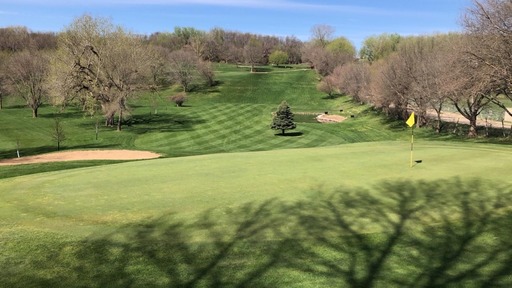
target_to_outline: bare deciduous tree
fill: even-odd
[[[493,69],[489,66],[476,61],[467,53],[460,53],[474,40],[470,37],[462,36],[452,42],[456,52],[452,52],[452,61],[450,64],[451,72],[445,75],[447,78],[443,86],[445,92],[461,115],[469,121],[470,129],[469,127],[468,137],[477,137],[477,118],[480,114],[491,102],[495,100],[497,95],[494,91],[494,80],[492,75]]]
[[[330,76],[335,79],[335,84],[340,93],[352,96],[353,100],[360,102],[364,101],[369,102],[367,98],[371,78],[370,71],[370,64],[363,62],[353,62],[345,65],[336,67],[332,74]]]
[[[469,55],[468,61],[479,63],[479,67],[485,66],[491,78],[485,80],[490,86],[490,95],[495,103],[504,108],[507,113],[512,115],[512,111],[507,110],[506,104],[497,97],[493,97],[494,94],[501,94],[512,101],[512,53],[510,47],[512,47],[512,26],[511,22],[512,16],[512,2],[508,0],[473,0],[473,6],[468,9],[463,17],[463,24],[465,29],[471,40],[465,48],[461,51]]]
[[[447,98],[443,88],[445,73],[451,72],[447,69],[447,44],[450,39],[450,35],[436,35],[432,36],[409,37],[402,40],[394,53],[381,60],[382,66],[378,65],[380,72],[376,79],[377,93],[374,95],[382,97],[379,102],[385,110],[392,106],[398,117],[405,119],[412,109],[418,117],[417,125],[422,126],[429,122],[428,109],[434,109],[438,116],[437,130],[440,130],[441,119],[440,115],[443,104]]]
[[[434,83],[432,67],[432,54],[435,50],[435,37],[426,36],[424,37],[408,37],[401,42],[397,50],[398,59],[402,62],[401,68],[402,77],[406,80],[402,83],[407,89],[407,94],[403,96],[407,97],[407,110],[413,110],[416,114],[418,119],[416,123],[419,126],[423,126],[428,122],[427,111],[429,108],[430,91],[433,87]]]
[[[32,108],[32,114],[35,119],[38,115],[38,110],[47,95],[47,88],[45,84],[47,80],[49,71],[49,62],[48,57],[45,53],[38,51],[31,51],[30,50],[14,53],[7,62],[5,69],[5,76],[8,89],[13,93],[22,97],[25,101],[28,107]]]
[[[194,79],[197,75],[197,64],[199,59],[194,52],[187,50],[179,50],[171,52],[169,56],[169,60],[170,66],[169,65],[171,79],[173,82],[178,84],[182,87],[184,92],[188,92]]]
[[[415,44],[417,48],[413,49],[415,62],[416,62],[414,70],[415,75],[413,85],[411,91],[412,105],[417,107],[421,105],[425,105],[427,109],[433,109],[437,115],[437,119],[435,129],[440,134],[442,127],[442,120],[441,115],[444,104],[449,100],[443,88],[446,84],[447,74],[450,74],[452,66],[451,63],[454,59],[450,52],[452,50],[451,43],[459,35],[447,35],[438,35],[434,36],[418,37]]]
[[[327,94],[329,98],[333,98],[335,93],[338,91],[336,85],[336,80],[332,75],[328,75],[321,80],[322,81],[318,83],[317,88],[318,90]]]
[[[200,76],[204,79],[207,86],[210,87],[215,85],[215,73],[212,66],[212,63],[208,61],[199,60],[197,65],[197,69]]]
[[[314,25],[311,29],[311,39],[315,44],[320,46],[322,47],[326,47],[326,46],[331,40],[335,31],[335,28],[329,25],[323,24],[316,24],[318,25]]]
[[[251,37],[253,38],[250,38],[248,43],[244,46],[243,54],[244,56],[245,62],[251,65],[251,72],[254,72],[254,66],[261,63],[263,59],[264,54],[264,50],[263,43],[255,37]]]
[[[3,107],[3,102],[8,93],[7,84],[7,76],[5,73],[5,65],[0,65],[0,111]],[[0,63],[4,64],[5,63],[6,63],[10,55],[4,52],[0,52]]]
[[[282,42],[280,45],[280,49],[287,53],[288,55],[288,62],[293,64],[297,64],[302,63],[301,55],[302,53],[303,42],[298,39],[299,38],[293,37],[286,37],[280,42]]]
[[[312,68],[316,69],[316,72],[323,76],[329,75],[334,69],[334,68],[338,66],[338,61],[336,61],[335,55],[331,52],[320,46],[316,45],[311,42],[305,44],[303,50],[302,59],[310,64]]]
[[[26,27],[18,26],[14,26],[12,27],[0,28],[0,50],[12,52],[22,51],[30,47],[30,33]]]
[[[54,124],[52,132],[52,136],[53,140],[57,143],[57,149],[59,152],[61,145],[61,143],[66,140],[66,137],[64,129],[61,122],[61,119],[57,117],[57,118],[54,119]]]
[[[131,96],[133,92],[141,88],[152,81],[143,81],[150,77],[151,62],[142,39],[125,31],[122,27],[116,27],[107,20],[84,15],[73,22],[60,36],[59,51],[53,66],[54,78],[57,90],[56,95],[69,95],[80,98],[83,104],[90,107],[99,104],[105,116],[105,125],[114,126],[114,118],[117,112],[119,119],[116,129],[121,130],[122,125],[123,113],[127,109],[126,102],[127,98]]]
[[[189,40],[189,44],[188,44],[200,59],[204,59],[205,58],[205,54],[207,39],[206,34],[203,32],[198,32],[190,37]]]
[[[375,74],[372,78],[372,88],[374,91],[372,101],[376,107],[383,109],[388,115],[402,119],[406,119],[408,115],[407,109],[408,105],[408,96],[412,80],[409,73],[406,72],[408,68],[402,60],[399,55],[393,54],[388,57],[385,62],[377,63],[374,64]]]
[[[207,33],[205,37],[204,56],[205,59],[211,61],[218,62],[222,61],[221,52],[221,48],[223,44],[225,31],[219,28],[214,28]]]

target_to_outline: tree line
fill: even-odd
[[[439,133],[442,129],[441,114],[447,107],[451,107],[469,122],[469,137],[477,137],[477,118],[492,105],[500,106],[506,114],[512,115],[509,109],[512,98],[512,54],[510,49],[512,42],[512,5],[511,1],[495,0],[474,0],[462,15],[463,32],[432,35],[403,37],[396,34],[383,34],[366,38],[359,53],[360,58],[337,66],[322,79],[318,89],[330,93],[340,93],[350,95],[357,101],[369,104],[386,112],[390,116],[405,120],[413,110],[418,117],[417,125],[423,126],[431,122],[430,112],[436,115],[435,128]]]
[[[176,97],[181,99],[196,85],[212,86],[217,84],[211,62],[244,63],[252,66],[270,64],[301,63],[302,42],[293,36],[283,38],[228,31],[218,28],[205,32],[189,27],[177,27],[170,33],[154,33],[148,36],[133,34],[103,18],[84,15],[77,18],[60,33],[41,33],[29,31],[26,27],[14,27],[0,28],[0,110],[3,98],[9,95],[22,97],[35,119],[38,115],[38,109],[45,103],[62,106],[71,105],[79,106],[86,113],[93,114],[101,112],[105,119],[105,126],[115,126],[121,131],[123,115],[128,109],[127,101],[136,91],[156,91],[178,84],[184,91]]]
[[[23,27],[0,28],[0,109],[6,95],[20,95],[33,112],[33,117],[37,117],[38,109],[44,101],[57,105],[79,105],[87,114],[101,112],[105,118],[105,125],[121,127],[124,112],[128,109],[127,101],[137,90],[156,91],[174,84],[180,85],[185,93],[191,90],[198,81],[209,86],[217,84],[211,62],[249,64],[252,72],[256,65],[275,65],[307,63],[322,77],[317,88],[331,95],[338,93],[352,96],[355,101],[368,104],[398,119],[406,119],[413,110],[418,117],[418,125],[423,126],[432,122],[430,114],[436,114],[435,128],[439,133],[442,129],[441,112],[450,106],[470,122],[469,136],[477,136],[477,118],[493,103],[511,115],[506,102],[512,100],[512,55],[509,50],[512,32],[510,21],[512,14],[512,3],[502,0],[474,0],[462,15],[463,32],[407,37],[396,34],[383,34],[366,37],[359,52],[346,37],[334,37],[335,29],[328,25],[316,25],[312,27],[310,40],[304,42],[292,36],[282,37],[251,34],[214,28],[206,32],[190,27],[176,27],[173,32],[159,32],[148,35],[133,34],[106,19],[83,15],[59,33],[34,33]]]
[[[134,34],[106,19],[83,14],[59,33],[34,33],[23,27],[0,28],[0,109],[3,97],[10,95],[20,96],[32,110],[33,118],[37,117],[39,108],[45,102],[57,105],[78,105],[86,113],[92,114],[100,112],[104,115],[106,126],[115,126],[121,131],[123,113],[128,110],[127,101],[136,91],[146,90],[155,91],[174,85],[181,86],[184,93],[189,92],[198,81],[202,79],[203,85],[212,86],[216,84],[211,62],[248,64],[253,72],[256,65],[271,65],[296,64],[307,62],[322,75],[327,75],[337,66],[355,59],[356,53],[355,48],[349,40],[343,37],[332,39],[333,29],[326,25],[317,25],[312,28],[312,40],[305,43],[295,37],[277,37],[238,32],[215,28],[207,32],[190,27],[176,27],[173,32],[157,32],[148,36]],[[172,99],[184,99],[186,94],[181,93]]]

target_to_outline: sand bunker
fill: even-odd
[[[75,151],[67,151],[50,153],[24,157],[0,160],[0,166],[13,165],[25,164],[40,163],[62,161],[93,160],[126,160],[149,159],[157,158],[161,156],[159,154],[147,151],[125,150],[79,150]]]
[[[343,121],[347,118],[339,115],[323,114],[321,114],[316,117],[316,119],[317,121],[323,123],[338,123]]]

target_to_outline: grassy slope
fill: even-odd
[[[182,108],[173,107],[166,98],[174,92],[164,91],[155,95],[145,94],[131,102],[132,112],[131,118],[121,134],[109,128],[100,127],[99,139],[95,140],[95,128],[96,119],[84,116],[76,109],[70,108],[62,113],[51,107],[43,107],[40,112],[41,117],[37,119],[30,118],[30,111],[14,104],[20,104],[12,99],[0,113],[0,121],[7,124],[0,134],[0,158],[9,158],[16,156],[16,142],[19,141],[22,155],[30,155],[56,150],[51,138],[53,118],[58,116],[62,118],[67,140],[64,143],[64,149],[101,148],[124,148],[150,150],[170,156],[183,156],[224,152],[243,151],[257,151],[303,147],[315,147],[357,142],[403,139],[401,134],[387,128],[390,124],[382,123],[380,116],[375,115],[364,106],[356,105],[346,97],[335,99],[326,99],[315,89],[316,77],[313,71],[286,69],[278,69],[274,72],[266,74],[250,74],[243,69],[228,65],[220,65],[217,72],[220,85],[209,89],[199,89],[189,95],[190,101]],[[269,129],[271,114],[283,99],[287,100],[292,107],[292,111],[299,112],[335,113],[342,108],[344,116],[358,115],[341,124],[323,125],[315,123],[298,123],[298,128],[294,132],[302,135],[295,137],[274,137],[275,132]],[[158,114],[154,113],[153,103],[156,103]]]
[[[504,146],[421,141],[424,132],[418,133],[415,155],[424,162],[409,169],[408,131],[385,121],[377,114],[344,98],[325,99],[314,89],[315,75],[310,71],[290,71],[266,74],[250,74],[232,66],[219,66],[218,77],[222,84],[207,91],[198,90],[191,94],[187,107],[177,109],[165,102],[165,93],[160,94],[158,114],[150,114],[148,95],[133,102],[132,124],[121,133],[102,128],[99,141],[94,140],[94,119],[82,118],[80,112],[71,110],[64,115],[68,133],[67,148],[130,148],[152,150],[171,156],[202,155],[99,166],[4,179],[0,181],[0,268],[3,287],[51,286],[55,287],[200,286],[304,287],[349,285],[351,277],[362,281],[377,273],[373,270],[377,256],[397,231],[399,238],[383,270],[397,279],[382,279],[382,288],[398,279],[405,281],[423,272],[442,280],[445,275],[454,275],[486,257],[493,258],[494,267],[473,265],[486,278],[510,259],[508,252],[493,250],[510,244],[491,223],[507,223],[509,218],[487,221],[475,203],[486,204],[502,191],[500,187],[482,188],[476,182],[462,188],[452,182],[441,190],[428,188],[441,179],[459,177],[465,182],[474,176],[493,182],[506,181],[511,162],[510,149]],[[30,119],[30,111],[11,106],[0,112],[2,123],[9,123],[0,135],[1,158],[13,155],[15,139],[21,139],[23,152],[32,154],[53,150],[49,135],[55,111],[48,106],[41,110],[42,119]],[[343,107],[345,116],[357,115],[342,124],[299,123],[300,136],[280,137],[269,130],[270,114],[284,98],[295,112],[335,112]],[[394,219],[422,201],[429,201],[432,211],[413,218],[405,233],[394,230],[395,222],[386,222],[385,214]],[[4,176],[75,167],[81,163],[2,168]],[[457,252],[457,244],[466,245],[465,260],[456,255],[452,263],[432,251],[445,246]],[[361,238],[341,223],[345,216],[352,220],[356,233],[381,231]],[[338,186],[343,186],[344,203],[328,195]],[[473,197],[466,208],[459,206],[468,199],[444,199],[443,195]],[[476,219],[465,226],[451,220],[466,216]],[[355,258],[357,275],[351,275],[348,265]],[[428,231],[435,222],[438,228],[427,235],[412,230]],[[369,195],[357,189],[361,186],[376,190]],[[413,198],[395,194],[401,191],[412,191]],[[447,191],[431,200],[430,191]],[[429,264],[420,256],[428,254],[433,262]],[[473,228],[472,223],[480,224],[487,229]],[[411,183],[401,184],[400,179],[410,179]],[[499,207],[506,206],[508,200],[502,199]]]

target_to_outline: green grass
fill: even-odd
[[[98,139],[96,141],[95,128],[96,122],[101,119],[86,116],[78,109],[71,107],[60,113],[56,108],[46,106],[40,109],[40,118],[32,120],[30,110],[22,107],[20,102],[12,98],[5,103],[5,108],[0,113],[0,120],[6,124],[0,135],[0,159],[15,157],[17,143],[19,143],[21,155],[33,155],[57,150],[51,136],[55,117],[61,117],[66,137],[63,149],[97,149],[120,148],[150,150],[170,157],[229,152],[260,151],[305,147],[316,147],[368,141],[381,141],[403,139],[404,134],[388,128],[393,124],[385,123],[382,117],[365,106],[355,104],[347,97],[328,99],[316,90],[316,74],[310,70],[275,68],[269,68],[270,74],[251,74],[244,69],[229,65],[218,65],[219,85],[208,89],[199,87],[189,95],[189,100],[183,108],[174,107],[167,98],[175,92],[169,90],[154,94],[144,93],[132,99],[130,116],[122,132],[117,132],[110,128],[101,126]],[[348,117],[347,121],[339,124],[299,123],[297,129],[289,132],[298,137],[286,137],[274,136],[279,132],[270,130],[271,114],[283,99],[287,100],[294,112],[323,113],[339,114]],[[403,127],[397,131],[406,132]],[[357,118],[349,118],[353,114]]]
[[[486,143],[481,139],[469,141],[424,129],[416,131],[414,159],[423,161],[409,168],[410,132],[402,122],[390,121],[369,107],[354,103],[347,97],[328,99],[316,90],[317,76],[310,70],[268,67],[258,68],[264,73],[250,74],[244,66],[216,65],[219,85],[209,88],[196,86],[184,108],[174,107],[167,99],[175,90],[141,94],[130,101],[130,117],[121,133],[102,126],[97,140],[94,133],[96,118],[84,117],[80,109],[70,108],[61,113],[49,106],[41,107],[40,118],[32,120],[30,110],[23,108],[17,99],[8,99],[0,113],[0,159],[14,157],[18,140],[22,156],[54,151],[51,133],[54,116],[62,117],[67,138],[63,149],[143,149],[164,154],[168,158],[121,163],[117,161],[84,161],[0,167],[0,287],[418,287],[508,287],[512,285],[511,192],[508,172],[512,167],[512,146]],[[269,129],[271,114],[282,100],[287,100],[294,112],[341,114],[349,119],[339,124],[320,124],[298,117],[297,128],[284,137]],[[494,141],[508,144],[508,139],[504,138]]]
[[[7,167],[4,166],[0,171],[0,179],[13,177],[25,175],[35,174],[45,172],[64,170],[71,169],[94,166],[107,165],[115,163],[127,162],[126,161],[116,160],[82,160],[84,161],[60,162],[55,162],[34,164],[18,165]]]
[[[208,155],[151,160],[84,168],[4,179],[0,182],[1,240],[4,248],[0,258],[3,275],[10,287],[21,287],[32,281],[37,285],[60,287],[83,285],[121,287],[128,285],[149,285],[157,287],[198,282],[197,286],[210,286],[219,281],[224,286],[236,286],[242,283],[252,286],[328,286],[330,282],[346,285],[348,280],[342,272],[349,268],[340,259],[348,260],[356,253],[361,257],[359,278],[363,283],[374,259],[365,253],[383,253],[380,249],[393,239],[393,230],[400,236],[381,269],[395,271],[390,276],[406,281],[422,269],[435,269],[436,265],[420,262],[411,267],[401,264],[409,241],[420,241],[416,250],[429,249],[431,242],[465,246],[464,237],[472,238],[466,249],[471,254],[457,255],[453,263],[443,263],[443,253],[428,251],[436,262],[453,265],[441,271],[446,278],[471,268],[480,269],[482,282],[507,262],[511,253],[500,250],[511,242],[501,236],[510,221],[509,189],[503,190],[512,161],[511,149],[501,146],[431,142],[418,143],[414,157],[423,163],[409,168],[408,142],[387,142],[350,144],[332,147]],[[427,261],[419,253],[409,255],[406,261]],[[479,261],[491,256],[496,258],[493,263],[478,267]],[[396,231],[399,217],[404,217],[408,226]],[[345,227],[338,217],[350,222],[353,228]],[[462,277],[461,283],[470,283],[475,279]],[[430,229],[439,239],[423,234]],[[325,269],[332,269],[332,275],[323,274]],[[392,280],[375,276],[384,283]],[[485,252],[478,249],[487,244]],[[510,281],[505,278],[498,277],[499,281]]]
[[[416,146],[415,159],[421,159],[422,163],[409,169],[409,144],[405,142],[378,142],[309,149],[293,149],[247,153],[233,153],[143,161],[74,169],[69,171],[51,172],[4,180],[0,182],[3,200],[17,203],[26,198],[36,202],[25,209],[37,211],[50,208],[37,201],[49,201],[62,216],[87,213],[93,215],[125,210],[145,214],[150,206],[159,214],[168,210],[181,216],[218,207],[238,206],[245,202],[259,201],[273,198],[294,199],[303,197],[305,193],[320,187],[330,190],[341,185],[353,188],[361,186],[369,187],[385,180],[393,181],[406,179],[425,180],[459,177],[471,179],[482,176],[482,171],[497,170],[486,175],[484,179],[496,181],[506,178],[511,161],[510,149],[499,146],[449,144],[438,142],[424,142]],[[3,210],[6,214],[1,216],[7,217],[10,212]],[[7,193],[15,189],[17,193]],[[462,171],[457,167],[466,167]],[[132,201],[138,204],[132,207]]]

